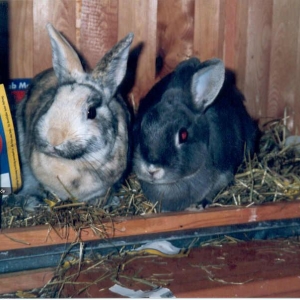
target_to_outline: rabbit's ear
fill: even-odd
[[[84,73],[83,67],[77,54],[65,38],[48,22],[47,28],[50,38],[52,49],[52,58],[53,68],[56,75],[60,83],[66,82],[74,79],[80,74]]]
[[[193,100],[195,104],[198,109],[203,111],[214,101],[223,85],[225,77],[225,69],[224,65],[222,61],[218,59],[213,59],[208,61],[206,66],[202,68],[196,73],[193,75],[191,88],[192,90]]]
[[[92,76],[97,80],[101,81],[104,87],[105,91],[109,92],[110,96],[111,96],[115,93],[117,88],[122,81],[126,73],[129,50],[131,44],[134,36],[133,33],[129,33],[128,35],[117,44],[108,52],[105,55],[98,63],[92,73]]]

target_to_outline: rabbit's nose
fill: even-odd
[[[156,167],[152,165],[150,167],[149,165],[148,171],[149,175],[154,178],[157,179],[161,178],[162,174],[163,176],[162,172],[163,174],[162,168]]]
[[[152,171],[148,171],[151,176],[154,177],[154,175],[158,173],[159,171],[160,170],[156,170]]]
[[[54,147],[59,145],[63,143],[66,137],[66,131],[61,130],[61,128],[56,127],[52,127],[48,129],[48,133],[47,134],[49,143]]]

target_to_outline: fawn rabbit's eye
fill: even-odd
[[[179,144],[181,144],[187,141],[188,137],[188,132],[186,128],[181,128],[179,131]]]
[[[87,118],[90,119],[95,119],[97,113],[96,108],[97,107],[93,107],[93,106],[88,109]]]

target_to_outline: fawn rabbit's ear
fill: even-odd
[[[52,62],[54,71],[60,83],[74,80],[78,75],[84,73],[84,71],[80,60],[77,54],[72,47],[64,37],[48,22],[47,28],[50,38],[52,49]]]
[[[193,100],[196,106],[199,110],[204,111],[209,105],[213,103],[223,85],[225,78],[225,68],[223,62],[219,59],[212,59],[212,60],[205,62],[205,66],[198,71],[198,72],[193,75],[191,89],[193,97]]]
[[[124,77],[126,73],[129,50],[131,44],[134,36],[133,33],[130,33],[118,43],[109,51],[105,55],[98,63],[92,73],[92,75],[95,79],[100,81],[103,85],[106,92],[109,93],[109,97],[113,96]]]

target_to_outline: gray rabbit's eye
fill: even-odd
[[[186,128],[181,128],[179,131],[179,144],[181,144],[187,141],[188,137],[188,132]]]
[[[95,119],[97,113],[96,109],[97,108],[93,106],[88,109],[87,118],[90,119]]]

